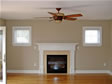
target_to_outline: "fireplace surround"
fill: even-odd
[[[78,44],[79,43],[37,43],[38,47],[39,55],[39,73],[42,74],[47,74],[52,73],[52,74],[54,73],[58,74],[56,73],[61,74],[59,73],[63,74],[61,73],[71,74],[75,74],[75,60],[76,48]],[[63,58],[65,59],[59,58],[62,59],[57,61],[60,63],[55,63],[57,62],[55,58],[55,60],[51,60],[48,64],[48,57],[46,56],[52,57],[53,55],[56,56],[60,56],[58,57],[63,56],[68,56]],[[51,67],[51,69],[55,68],[54,69],[60,68],[61,67],[62,73],[57,71],[56,69],[54,72],[50,71],[52,72],[49,72],[48,68]],[[66,68],[66,70],[64,71],[61,66],[62,66]],[[51,62],[52,66],[51,66],[47,65],[50,64]],[[66,62],[61,61],[61,60],[65,60]],[[46,66],[50,66],[48,67]],[[52,62],[53,61],[55,62]],[[62,65],[59,65],[60,64]]]

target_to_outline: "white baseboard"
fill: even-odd
[[[112,71],[108,71],[110,72],[107,74],[112,75]]]
[[[112,75],[112,72],[109,74]]]
[[[108,70],[76,70],[75,74],[89,74],[100,73],[98,74],[102,73],[105,73],[111,75],[112,75],[112,72]],[[33,73],[37,74],[41,74],[39,70],[7,70],[7,73],[24,73],[33,74]]]
[[[28,74],[32,73],[31,74],[35,73],[36,74],[40,73],[39,70],[7,70],[7,73],[30,73]]]
[[[105,73],[110,74],[110,71],[108,70],[76,70],[76,74],[86,74],[99,73]]]

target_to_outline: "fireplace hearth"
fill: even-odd
[[[47,73],[67,73],[67,55],[47,55]]]

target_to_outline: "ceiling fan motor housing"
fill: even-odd
[[[56,15],[58,16],[54,16],[54,20],[57,20],[62,21],[64,17],[64,13],[57,13]]]

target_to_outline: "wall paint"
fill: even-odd
[[[112,20],[111,22],[111,53],[109,61],[110,65],[109,63],[110,66],[109,67],[112,73]]]
[[[108,60],[108,68],[112,73],[112,21],[110,21],[110,25],[111,31],[110,29],[111,34],[111,38],[110,36],[111,41],[111,45],[109,46],[111,46],[110,49],[110,56]]]
[[[11,70],[34,70],[39,68],[39,60],[38,49],[34,50],[35,43],[44,42],[53,42],[58,43],[62,42],[67,43],[71,43],[75,42],[80,44],[80,48],[79,49],[76,53],[76,69],[79,70],[107,70],[107,66],[104,66],[104,63],[107,63],[110,54],[109,49],[110,51],[110,22],[108,21],[79,21],[69,22],[58,23],[46,21],[27,20],[26,20],[8,20],[6,21],[7,31],[7,68]],[[103,45],[100,47],[83,47],[82,44],[82,27],[84,26],[102,26],[103,30]],[[32,46],[28,47],[18,47],[12,46],[12,26],[32,26]],[[34,66],[34,63],[38,64],[36,65],[38,66]]]
[[[1,19],[0,20],[0,26],[5,26],[5,20]]]

